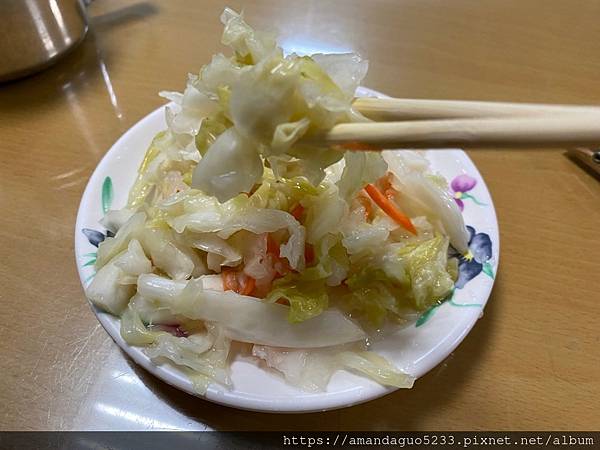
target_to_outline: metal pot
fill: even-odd
[[[53,63],[83,40],[88,28],[85,7],[91,0],[0,0],[0,81],[12,80],[41,70]]]

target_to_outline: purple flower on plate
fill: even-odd
[[[466,192],[471,191],[477,184],[477,180],[474,178],[466,174],[463,174],[456,177],[452,180],[450,185],[453,195],[453,197],[459,208],[462,212],[464,209],[464,199],[470,199],[477,204],[483,206],[486,205],[480,202],[472,195]]]
[[[458,278],[455,284],[455,288],[462,289],[466,283],[474,278],[482,272],[494,279],[493,267],[489,261],[492,256],[492,243],[488,234],[484,233],[477,233],[473,227],[466,226],[470,236],[468,243],[469,252],[465,255],[461,255],[453,249],[451,249],[451,256],[458,257]]]

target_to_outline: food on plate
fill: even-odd
[[[309,391],[325,390],[332,373],[343,368],[388,386],[411,387],[414,379],[368,348],[368,341],[410,322],[418,314],[446,298],[452,292],[457,274],[457,260],[449,257],[449,246],[462,253],[467,251],[468,232],[443,178],[429,171],[427,160],[420,153],[409,151],[369,152],[320,147],[307,138],[338,123],[368,120],[352,109],[353,94],[367,72],[367,62],[355,54],[285,55],[272,35],[252,30],[238,13],[226,8],[221,17],[224,27],[222,42],[233,50],[231,57],[218,54],[195,75],[189,75],[184,93],[161,92],[172,103],[166,107],[167,129],[157,134],[147,151],[124,209],[107,212],[102,224],[113,233],[98,246],[95,276],[85,291],[96,307],[121,318],[121,335],[128,344],[144,347],[147,355],[157,362],[168,361],[186,372],[198,392],[204,392],[210,382],[230,387],[229,364],[239,351],[283,375],[289,383]],[[241,343],[233,352],[231,342]]]

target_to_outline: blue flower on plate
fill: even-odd
[[[104,216],[110,210],[113,198],[113,186],[111,177],[107,176],[104,180],[101,192],[101,197],[102,211]],[[92,246],[96,247],[108,237],[112,237],[115,235],[109,229],[104,233],[90,228],[84,228],[81,230]]]
[[[86,237],[91,245],[98,247],[100,243],[104,241],[108,237],[114,237],[114,233],[108,230],[104,233],[93,229],[87,228],[83,228],[81,231]]]
[[[450,245],[449,252],[449,257],[456,257],[458,260],[458,277],[455,283],[455,289],[461,289],[471,280],[477,276],[482,272],[493,279],[494,273],[490,260],[492,257],[492,243],[488,234],[484,233],[477,233],[475,229],[471,226],[466,226],[469,233],[468,247],[468,251],[466,255],[461,254]],[[419,327],[425,324],[442,304],[446,302],[455,307],[483,307],[478,303],[457,303],[454,299],[457,290],[453,290],[453,292],[445,299],[433,305],[427,310],[423,312],[416,322],[414,326]]]
[[[107,176],[104,180],[101,193],[101,201],[103,216],[110,210],[113,198],[113,186],[111,177]],[[80,229],[91,245],[97,248],[107,237],[114,237],[114,233],[108,229],[104,232],[89,228]],[[97,252],[96,251],[81,255],[85,258],[89,259],[82,265],[83,267],[94,266],[96,262]],[[93,271],[86,280],[87,283],[95,274]]]
[[[466,255],[462,255],[452,248],[450,255],[458,258],[458,278],[455,284],[455,288],[462,289],[464,285],[482,272],[489,276],[490,278],[494,278],[493,267],[489,261],[492,257],[492,243],[488,234],[484,233],[477,233],[473,227],[467,226],[469,234],[468,246],[469,250]]]

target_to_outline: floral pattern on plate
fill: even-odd
[[[86,237],[89,243],[96,248],[108,237],[112,237],[115,235],[110,230],[100,231],[90,228],[82,228],[81,231]],[[107,176],[104,180],[102,187],[102,195],[101,202],[103,215],[106,214],[111,208],[113,197],[113,185],[111,177]],[[94,266],[96,261],[97,251],[94,251],[81,255],[85,258],[90,258],[81,266],[84,267]],[[86,281],[91,280],[95,274],[93,271],[87,278]]]
[[[458,303],[453,300],[456,289],[463,289],[468,282],[483,273],[493,280],[495,276],[491,260],[493,256],[492,242],[488,234],[476,231],[474,227],[467,224],[466,228],[469,233],[468,251],[464,256],[450,246],[449,256],[458,258],[458,277],[455,283],[455,290],[444,300],[435,304],[421,314],[415,324],[416,328],[424,325],[439,307],[446,302],[453,306],[464,307],[480,307],[484,305],[477,303]],[[487,206],[471,194],[466,194],[476,186],[478,180],[466,174],[462,174],[453,178],[450,187],[451,193],[460,210],[464,212],[465,204],[462,199],[469,199],[479,206]]]
[[[475,187],[477,183],[476,179],[466,174],[461,174],[463,175],[456,176],[452,181],[450,185],[452,194],[454,199],[458,206],[461,211],[463,211],[465,204],[463,200],[468,199],[472,201],[476,204],[482,206],[487,206],[486,204],[481,202],[473,195],[468,193],[470,191]]]

